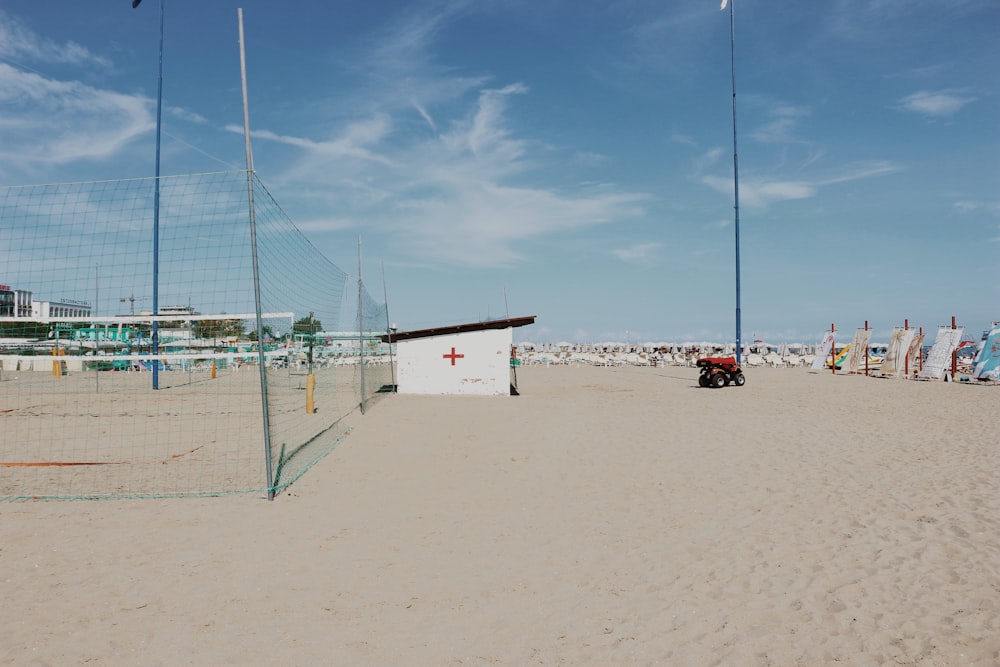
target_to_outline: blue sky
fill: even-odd
[[[366,281],[380,298],[383,265],[391,317],[404,330],[499,317],[537,315],[537,324],[515,331],[516,339],[544,342],[735,340],[735,299],[730,19],[717,0],[523,0],[373,2],[166,0],[161,173],[168,175],[245,167],[236,8],[243,6],[254,161],[258,175],[299,228],[336,264],[355,274],[358,235],[363,239]],[[832,322],[847,332],[869,320],[879,338],[904,322],[931,330],[955,317],[976,333],[1000,318],[1000,73],[1000,5],[994,0],[832,0],[825,2],[735,0],[743,339],[816,342]],[[146,0],[134,11],[129,1],[5,0],[0,6],[0,185],[152,176],[160,1]]]

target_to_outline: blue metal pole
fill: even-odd
[[[159,212],[160,190],[160,159],[163,71],[164,17],[164,1],[160,0],[160,15],[159,20],[160,34],[158,70],[158,84],[156,122],[154,204],[153,237],[153,282],[152,307],[154,318],[159,314],[158,308],[159,302],[158,294],[159,250]],[[154,390],[158,389],[159,369],[158,355],[159,351],[158,322],[155,318],[152,324],[152,386]]]
[[[735,324],[736,330],[736,361],[739,366],[741,362],[742,347],[741,342],[741,283],[740,250],[739,190],[738,181],[737,119],[735,77],[735,37],[734,8],[735,0],[729,0],[730,16],[731,48],[731,74],[732,96],[733,134],[734,194],[735,238],[735,274],[736,296]]]

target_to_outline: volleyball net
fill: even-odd
[[[345,418],[383,396],[393,382],[392,355],[380,338],[388,329],[386,305],[371,296],[361,280],[334,265],[301,233],[254,174],[230,171],[169,177],[0,188],[0,495],[1,499],[150,497],[261,493],[273,497],[335,448],[350,430]]]

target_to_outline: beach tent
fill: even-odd
[[[994,323],[986,338],[983,346],[979,351],[975,361],[973,375],[975,379],[984,380],[1000,380],[1000,323]]]
[[[390,341],[396,345],[397,391],[401,394],[464,395],[508,396],[516,392],[516,385],[512,381],[512,329],[534,323],[536,316],[529,316],[403,332],[382,336],[383,343]]]

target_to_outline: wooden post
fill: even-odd
[[[832,374],[836,374],[836,359],[835,338],[834,334],[835,330],[835,324],[831,322],[831,368]]]
[[[957,347],[952,353],[951,375],[953,382],[957,373]],[[957,329],[956,322],[956,317],[952,316],[951,322],[951,326],[952,330]]]
[[[921,341],[921,345],[918,349],[918,375],[923,369],[923,344]],[[922,339],[923,333],[922,327],[919,327],[918,334]]]
[[[908,355],[909,348],[904,353],[904,378],[909,378],[909,353]],[[907,331],[909,330],[908,319],[904,319],[904,330]]]
[[[867,378],[869,375],[869,358],[870,344],[866,335],[865,365],[865,374]],[[867,332],[869,329],[869,323],[867,319],[865,322],[865,331]]]
[[[314,405],[314,394],[316,383],[315,377],[312,373],[307,376],[306,389],[306,414],[312,414],[315,412]]]

